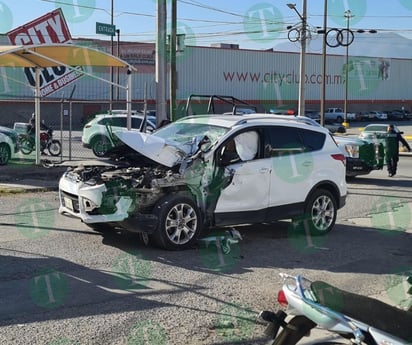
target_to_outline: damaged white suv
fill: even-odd
[[[113,149],[111,158],[79,163],[67,162],[71,166],[59,181],[60,213],[78,218],[86,224],[99,231],[121,229],[126,231],[143,233],[161,247],[172,250],[188,248],[194,244],[205,228],[219,227],[268,222],[281,219],[304,219],[313,234],[327,234],[334,226],[338,209],[344,206],[347,193],[345,178],[345,157],[326,129],[266,114],[254,114],[246,116],[222,115],[200,115],[184,118],[159,129],[151,134],[134,131],[120,130],[114,133],[123,144]]]

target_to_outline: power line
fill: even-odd
[[[238,40],[242,35],[246,36],[259,33],[259,30],[244,30],[244,21],[247,20],[250,25],[262,25],[262,18],[256,18],[256,22],[254,22],[255,19],[238,13],[211,6],[195,0],[176,0],[182,4],[187,5],[222,14],[240,19],[236,21],[221,19],[205,19],[202,13],[203,18],[179,18],[180,21],[200,24],[191,28],[194,30],[220,29],[221,24],[226,27],[230,25],[232,29],[207,32],[198,32],[192,39],[196,38],[198,42],[218,37],[222,38],[226,35],[228,40],[232,40],[232,36],[236,36]],[[264,20],[267,26],[276,26],[276,31],[280,34],[287,32],[286,27],[296,21],[290,16],[286,16],[278,20]],[[100,11],[110,14],[110,11],[104,8],[89,6],[82,4],[75,4],[71,2],[51,0],[42,0],[40,1],[67,6],[75,6],[82,8]],[[142,37],[144,41],[154,41],[155,35],[155,31],[149,31],[137,33],[122,33],[122,37]],[[156,15],[152,14],[129,11],[125,11],[114,14],[116,18],[123,15],[145,17],[155,19]],[[375,18],[411,19],[412,16],[403,15],[399,16],[364,16],[364,18]],[[412,30],[406,29],[395,29],[387,28],[385,29],[379,29],[380,32],[411,33]],[[323,15],[311,14],[308,17],[308,22],[317,18],[323,18]],[[79,34],[84,37],[98,37],[97,35],[83,34]],[[272,38],[272,41],[285,39],[281,37]],[[246,37],[240,42],[247,42],[251,40]],[[252,39],[257,42],[261,41],[257,36]],[[268,42],[262,38],[261,42]],[[187,39],[191,38],[188,35]],[[235,29],[239,26],[238,30]]]

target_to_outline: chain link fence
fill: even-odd
[[[71,160],[78,160],[97,159],[91,149],[83,147],[82,138],[83,126],[97,114],[102,113],[108,113],[110,110],[110,102],[106,101],[99,102],[81,101],[63,101],[46,101],[41,103],[41,122],[53,130],[52,135],[54,140],[58,140],[61,145],[61,150],[60,154],[54,156],[50,154],[49,150],[46,148],[41,155],[41,160],[46,160],[54,162],[59,162]],[[11,128],[20,128],[20,134],[29,123],[34,110],[34,104],[31,102],[3,102],[1,113],[7,114],[7,116],[2,116],[0,124]],[[35,161],[36,155],[35,151],[28,153],[24,153],[20,150],[15,156],[15,160],[29,161],[31,160]],[[111,110],[121,109],[125,111],[126,107],[125,102],[119,102],[112,104]],[[132,110],[143,110],[144,106],[144,102],[132,102]]]

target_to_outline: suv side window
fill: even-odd
[[[265,128],[264,158],[276,157],[304,152],[305,150],[304,144],[302,142],[298,128],[291,127],[277,126],[273,126]]]
[[[259,144],[259,133],[255,130],[251,130],[238,134],[225,143],[220,150],[219,158],[222,165],[226,165],[233,164],[238,162],[243,161],[243,162],[252,160],[256,158],[258,154]]]
[[[326,137],[324,133],[321,133],[313,131],[302,129],[298,130],[300,131],[302,137],[303,143],[306,149],[305,151],[308,152],[314,151],[321,150],[324,145]]]
[[[272,126],[265,129],[265,150],[264,154],[265,158],[308,152],[319,150],[323,147],[325,140],[325,134],[310,130],[291,127]]]

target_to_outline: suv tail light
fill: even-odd
[[[279,304],[284,307],[287,307],[288,306],[288,302],[285,294],[283,290],[280,290],[278,293],[277,299]]]
[[[331,156],[333,159],[341,161],[344,166],[346,166],[346,159],[344,155],[342,154],[332,154]]]

